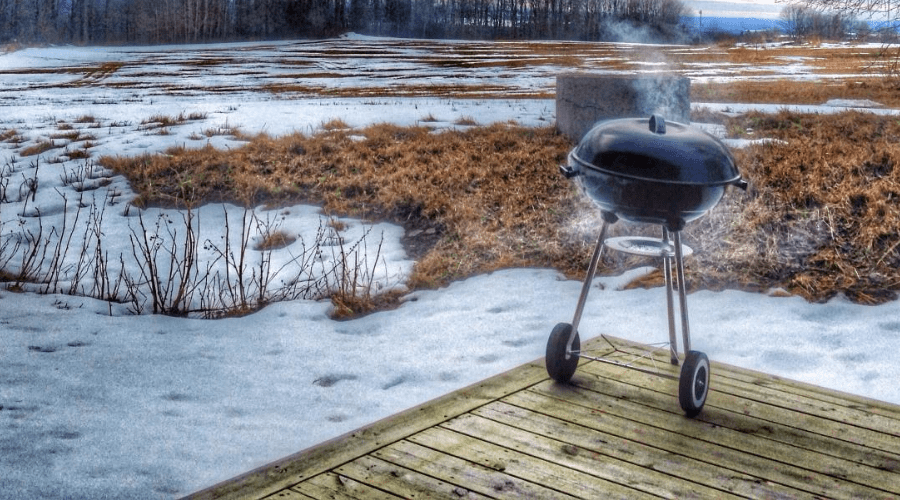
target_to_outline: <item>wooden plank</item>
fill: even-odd
[[[333,473],[324,473],[297,484],[291,489],[305,494],[312,498],[334,500],[396,500],[400,497],[376,489],[345,476]]]
[[[616,459],[633,465],[638,471],[630,474],[649,476],[641,482],[652,481],[653,491],[660,487],[679,498],[691,495],[681,491],[687,489],[705,498],[729,498],[735,495],[750,498],[804,498],[795,490],[711,463],[701,461],[689,455],[688,449],[678,453],[654,447],[640,442],[567,422],[505,403],[497,402],[473,411],[474,415],[464,415],[441,425],[516,449],[523,448],[540,455],[562,449],[562,454],[557,453],[558,462],[574,469],[596,474],[594,470],[597,461]]]
[[[884,437],[894,437],[889,441],[896,446],[884,449],[893,453],[900,453],[900,419],[894,419],[884,415],[870,413],[856,408],[852,408],[781,391],[759,385],[751,384],[722,376],[714,383],[723,392],[727,392],[745,403],[742,407],[734,407],[735,410],[750,410],[760,404],[783,409],[783,413],[794,414],[796,425],[807,427],[805,423],[797,422],[796,417],[805,418],[809,416],[839,423],[848,434],[847,439],[869,441],[876,443],[879,439],[868,439],[864,437],[856,437],[854,433],[864,434],[877,433]],[[821,427],[815,428],[827,433],[832,431]],[[712,377],[716,374],[711,366]],[[821,425],[828,422],[820,422]]]
[[[490,402],[511,392],[525,388],[546,378],[547,374],[542,360],[538,360],[410,409],[329,441],[271,463],[188,496],[189,499],[234,499],[261,498],[362,456],[374,450]]]
[[[378,489],[389,492],[400,497],[411,499],[415,498],[432,499],[458,500],[464,498],[475,500],[487,497],[463,489],[458,486],[372,456],[364,456],[337,468],[336,472]]]
[[[885,493],[861,484],[849,486],[854,490],[846,494],[847,482],[840,478],[849,475],[859,480],[868,477],[862,472],[875,470],[844,461],[831,460],[819,454],[800,451],[779,443],[750,436],[716,425],[713,418],[708,422],[685,418],[681,415],[656,410],[627,400],[635,395],[607,397],[582,387],[560,385],[547,382],[509,396],[503,401],[592,428],[602,425],[604,431],[616,434],[615,428],[620,427],[629,433],[631,439],[678,453],[688,449],[695,458],[728,465],[736,471],[743,472],[800,490],[828,497],[841,498],[877,497]],[[548,404],[547,397],[558,400]]]
[[[553,487],[554,479],[549,471],[540,464],[529,463],[500,455],[494,458],[493,467],[488,467],[409,441],[401,441],[374,453],[380,458],[455,485],[465,491],[473,492],[494,498],[512,499],[525,498],[551,498],[563,500],[574,500],[578,498]],[[427,430],[415,436],[430,432]],[[447,443],[438,443],[442,447]]]
[[[424,437],[438,443],[453,443],[452,451],[473,460],[481,459],[490,460],[497,456],[515,456],[510,450],[550,463],[561,472],[553,475],[566,478],[565,482],[552,478],[559,488],[583,498],[599,498],[618,497],[623,487],[632,489],[634,495],[640,494],[663,498],[681,499],[686,498],[714,498],[721,499],[738,498],[720,489],[714,489],[657,471],[652,468],[619,459],[612,455],[604,453],[600,447],[586,448],[602,437],[600,433],[587,429],[578,436],[587,440],[583,443],[575,444],[550,438],[540,434],[519,429],[484,418],[467,414],[411,437],[417,442]],[[566,423],[555,421],[549,423],[540,421],[541,432],[553,432]],[[490,408],[499,403],[477,409],[492,414]]]
[[[761,387],[765,387],[789,394],[788,399],[794,396],[800,396],[812,400],[817,400],[859,411],[864,415],[878,415],[898,422],[888,427],[895,429],[900,421],[900,406],[894,404],[844,392],[732,365],[711,361],[718,367],[716,371],[725,377]],[[616,337],[604,336],[617,348],[633,354],[642,354],[648,352],[648,346]],[[609,351],[608,344],[601,336],[585,341],[583,350],[593,355],[598,355]],[[656,358],[664,365],[668,365],[668,350],[656,349]],[[677,376],[677,367],[672,367],[671,373]],[[646,365],[646,361],[640,363]]]
[[[265,500],[311,500],[311,497],[301,493],[295,491],[289,490],[283,490],[265,498]]]
[[[697,419],[703,421],[711,421],[709,415],[715,415],[715,424],[749,435],[771,439],[798,448],[802,448],[876,468],[875,476],[887,474],[884,483],[900,483],[900,462],[900,440],[897,436],[862,427],[866,422],[842,423],[841,418],[848,418],[845,409],[838,407],[824,412],[837,416],[833,418],[820,417],[803,412],[787,410],[784,406],[749,400],[741,397],[742,389],[722,383],[722,377],[717,377],[716,365],[711,365],[710,392],[705,410]],[[595,363],[583,367],[581,380],[587,380],[590,374],[617,388],[605,389],[605,394],[626,398],[657,409],[679,413],[680,409],[677,402],[677,389],[671,380],[624,368]],[[723,411],[711,413],[712,407]]]
[[[426,445],[442,447],[455,455],[461,456],[470,461],[482,461],[489,464],[492,468],[501,469],[508,474],[535,484],[543,485],[551,489],[549,493],[536,498],[566,498],[570,496],[587,499],[600,498],[649,498],[653,496],[634,488],[623,478],[618,482],[603,479],[568,468],[551,460],[544,460],[526,453],[509,449],[447,429],[436,427],[419,434],[411,438]]]

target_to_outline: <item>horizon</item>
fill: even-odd
[[[692,13],[697,17],[728,18],[749,18],[777,20],[780,16],[781,11],[786,4],[776,4],[775,0],[747,0],[743,1],[725,0],[686,0],[684,3]]]
[[[691,17],[697,17],[723,19],[763,19],[777,22],[781,17],[782,10],[789,5],[790,1],[780,0],[683,0],[685,5],[691,13]],[[855,16],[859,19],[871,23],[883,23],[888,17],[884,10],[872,11],[868,16],[863,15]],[[891,18],[896,20],[896,15],[891,14]]]
[[[778,27],[780,20],[768,18],[707,16],[704,14],[702,18],[698,16],[685,16],[682,18],[684,23],[693,27],[695,31],[699,29],[705,32],[718,31],[722,31],[730,33],[739,33],[747,31],[757,31],[774,29]]]

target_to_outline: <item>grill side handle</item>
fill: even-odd
[[[572,150],[568,156],[568,163],[559,166],[559,172],[568,179],[573,178],[581,174],[578,164],[575,157],[575,150]]]
[[[575,168],[571,166],[567,165],[559,165],[559,171],[562,175],[568,179],[570,179],[580,175],[580,172]]]

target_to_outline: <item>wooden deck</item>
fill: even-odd
[[[589,499],[661,497],[670,498],[900,498],[900,407],[712,362],[709,395],[704,411],[694,420],[683,417],[677,398],[677,382],[666,377],[608,363],[583,360],[570,385],[555,384],[548,378],[541,359],[195,494],[192,498],[363,499],[425,498],[516,498]],[[677,367],[641,358],[632,365],[677,376]],[[600,337],[585,343],[584,350],[598,353],[608,346]],[[644,347],[611,338],[620,349],[633,353],[646,352]]]

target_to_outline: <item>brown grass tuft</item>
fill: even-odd
[[[158,114],[146,119],[140,123],[148,129],[164,129],[168,127],[184,124],[189,121],[193,121],[205,119],[207,115],[201,112],[195,112],[188,114],[182,113],[176,116],[171,116]]]
[[[19,153],[22,157],[37,155],[62,146],[56,145],[53,141],[41,140],[30,146],[23,148]]]
[[[86,148],[82,149],[68,150],[62,154],[70,160],[83,159],[87,159],[91,157],[90,152]]]
[[[346,122],[338,118],[335,118],[325,122],[321,125],[321,129],[327,131],[343,130],[352,128]]]
[[[0,129],[0,142],[14,143],[17,144],[23,142],[24,138],[20,135],[16,129]]]
[[[265,235],[265,237],[254,246],[254,249],[258,251],[273,250],[283,248],[289,246],[297,240],[296,236],[287,233],[283,231],[275,231]]]

